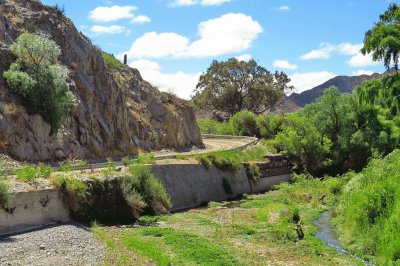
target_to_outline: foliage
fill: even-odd
[[[10,188],[8,184],[2,181],[0,181],[0,207],[2,207],[6,205],[9,201],[11,198],[11,193]]]
[[[15,175],[16,173],[17,178],[23,181],[31,181],[38,178],[48,178],[50,177],[52,172],[52,168],[47,166],[42,163],[41,163],[37,165],[33,165],[27,164],[15,170]]]
[[[141,153],[143,154],[139,154],[136,159],[136,162],[140,164],[154,164],[156,161],[154,153]]]
[[[60,168],[62,172],[68,172],[72,171],[73,167],[71,162],[69,161],[65,161],[61,163]]]
[[[134,163],[134,160],[127,156],[126,156],[122,158],[122,163],[126,166],[127,166]]]
[[[62,173],[62,174],[52,179],[52,183],[56,188],[69,194],[83,199],[89,195],[88,189],[89,189],[88,185],[80,178],[79,177],[72,174],[66,173]]]
[[[151,171],[151,167],[139,164],[129,165],[129,174],[120,178],[120,183],[123,194],[132,212],[132,215],[137,218],[144,212],[156,214],[168,212],[168,209],[171,205],[170,198],[163,185],[154,175]]]
[[[233,135],[231,124],[226,122],[220,122],[210,119],[197,119],[197,123],[199,127],[202,134],[207,134],[226,135]]]
[[[69,89],[67,81],[67,68],[57,63],[57,59],[61,52],[61,50],[55,42],[39,34],[22,33],[17,40],[9,49],[19,58],[15,62],[11,64],[10,69],[4,72],[3,76],[6,80],[12,92],[20,96],[29,110],[42,116],[44,120],[50,124],[51,128],[50,134],[56,133],[64,120],[68,115],[71,107],[75,106],[77,102],[76,98]]]
[[[276,72],[272,74],[253,60],[246,62],[232,58],[224,62],[213,61],[206,73],[200,76],[199,82],[196,87],[195,94],[192,99],[196,106],[200,107],[211,106],[215,109],[227,112],[232,115],[242,110],[246,109],[255,113],[262,113],[279,100],[287,89],[292,89],[288,85],[290,79],[282,72]]]
[[[398,63],[400,52],[400,7],[396,4],[391,4],[388,9],[384,14],[380,15],[380,21],[370,30],[366,32],[364,40],[364,45],[361,51],[363,55],[372,53],[373,61],[383,60],[385,67],[389,70],[391,64],[393,63],[397,71],[398,67]]]
[[[285,120],[285,119],[284,115],[272,115],[265,114],[257,116],[256,121],[258,130],[258,134],[257,135],[262,138],[268,139],[272,139],[276,137],[276,136],[281,130],[281,128]]]
[[[107,158],[107,166],[106,168],[102,170],[102,174],[107,178],[109,178],[116,170],[116,164],[114,163],[112,158]]]
[[[400,150],[395,150],[385,158],[372,160],[366,168],[361,173],[349,175],[353,178],[345,188],[340,199],[337,221],[340,234],[348,249],[360,256],[375,256],[375,262],[379,265],[397,265],[400,261],[400,238],[398,231],[400,223]]]
[[[329,150],[332,144],[330,139],[321,134],[317,129],[314,124],[309,121],[309,119],[296,115],[291,115],[286,117],[285,125],[280,133],[279,132],[274,140],[274,144],[277,150],[278,151],[288,156],[295,165],[298,171],[314,174],[319,174],[320,169],[327,166],[331,163],[328,157]]]
[[[236,113],[229,121],[231,125],[233,135],[248,136],[253,136],[257,135],[257,127],[256,116],[255,114],[251,112],[246,110],[242,110],[242,111]]]
[[[117,59],[112,55],[102,51],[101,53],[104,61],[106,65],[109,69],[120,70],[123,66],[123,64]]]
[[[250,162],[249,167],[247,170],[247,174],[250,179],[254,182],[257,183],[259,180],[261,176],[260,170],[257,164],[253,163],[251,163]]]

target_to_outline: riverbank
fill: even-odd
[[[327,246],[315,236],[318,228],[312,223],[323,211],[330,209],[335,202],[334,195],[343,182],[339,179],[330,179],[322,181],[303,178],[298,178],[296,183],[289,185],[279,185],[277,190],[260,195],[248,196],[237,202],[228,204],[211,202],[208,207],[190,210],[185,212],[154,218],[142,218],[140,223],[148,226],[130,227],[108,227],[97,225],[93,226],[93,231],[97,238],[107,246],[106,265],[145,265],[152,261],[157,265],[167,265],[171,263],[179,265],[189,265],[200,263],[214,265],[363,265],[360,262],[346,255],[337,253],[335,249]],[[304,234],[304,239],[299,234],[300,229]]]

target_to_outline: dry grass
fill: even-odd
[[[6,116],[8,116],[14,119],[16,119],[20,117],[23,111],[23,109],[15,103],[8,103],[3,106],[3,114]]]

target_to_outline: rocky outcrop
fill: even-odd
[[[138,71],[127,66],[120,70],[109,69],[104,62],[100,49],[93,45],[90,40],[76,29],[70,19],[64,16],[59,9],[46,6],[35,0],[0,0],[0,74],[7,70],[14,59],[8,48],[22,31],[43,33],[54,40],[62,49],[61,64],[68,66],[71,90],[79,101],[79,105],[72,110],[57,135],[49,136],[50,126],[38,115],[29,113],[18,98],[11,94],[4,79],[0,76],[0,152],[19,160],[39,161],[58,160],[69,157],[90,159],[121,156],[136,153],[141,150],[154,150],[166,148],[172,149],[189,146],[203,146],[201,136],[195,118],[193,107],[186,102],[168,94],[160,92],[142,79]]]

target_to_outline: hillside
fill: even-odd
[[[293,112],[303,107],[307,104],[313,103],[314,102],[323,95],[324,90],[332,86],[337,87],[340,93],[351,93],[356,87],[361,85],[364,81],[377,78],[381,76],[381,74],[375,73],[371,75],[349,76],[338,76],[331,79],[322,84],[315,87],[309,90],[299,93],[294,93],[286,97],[280,101],[273,107],[269,111],[269,113],[288,113]]]
[[[59,131],[57,135],[49,136],[50,126],[38,115],[29,112],[18,97],[11,94],[3,77],[0,75],[0,153],[6,154],[18,160],[40,161],[59,160],[68,157],[85,159],[113,157],[136,153],[142,150],[152,150],[190,146],[203,146],[200,133],[196,123],[194,110],[189,103],[168,94],[160,92],[142,79],[138,71],[126,66],[116,69],[105,64],[100,49],[93,45],[89,39],[76,29],[70,19],[64,16],[62,11],[56,8],[46,6],[35,0],[2,0],[0,4],[0,73],[5,71],[15,59],[9,50],[9,45],[23,32],[32,32],[44,34],[56,42],[62,48],[60,63],[68,67],[71,90],[80,103],[71,112]]]

